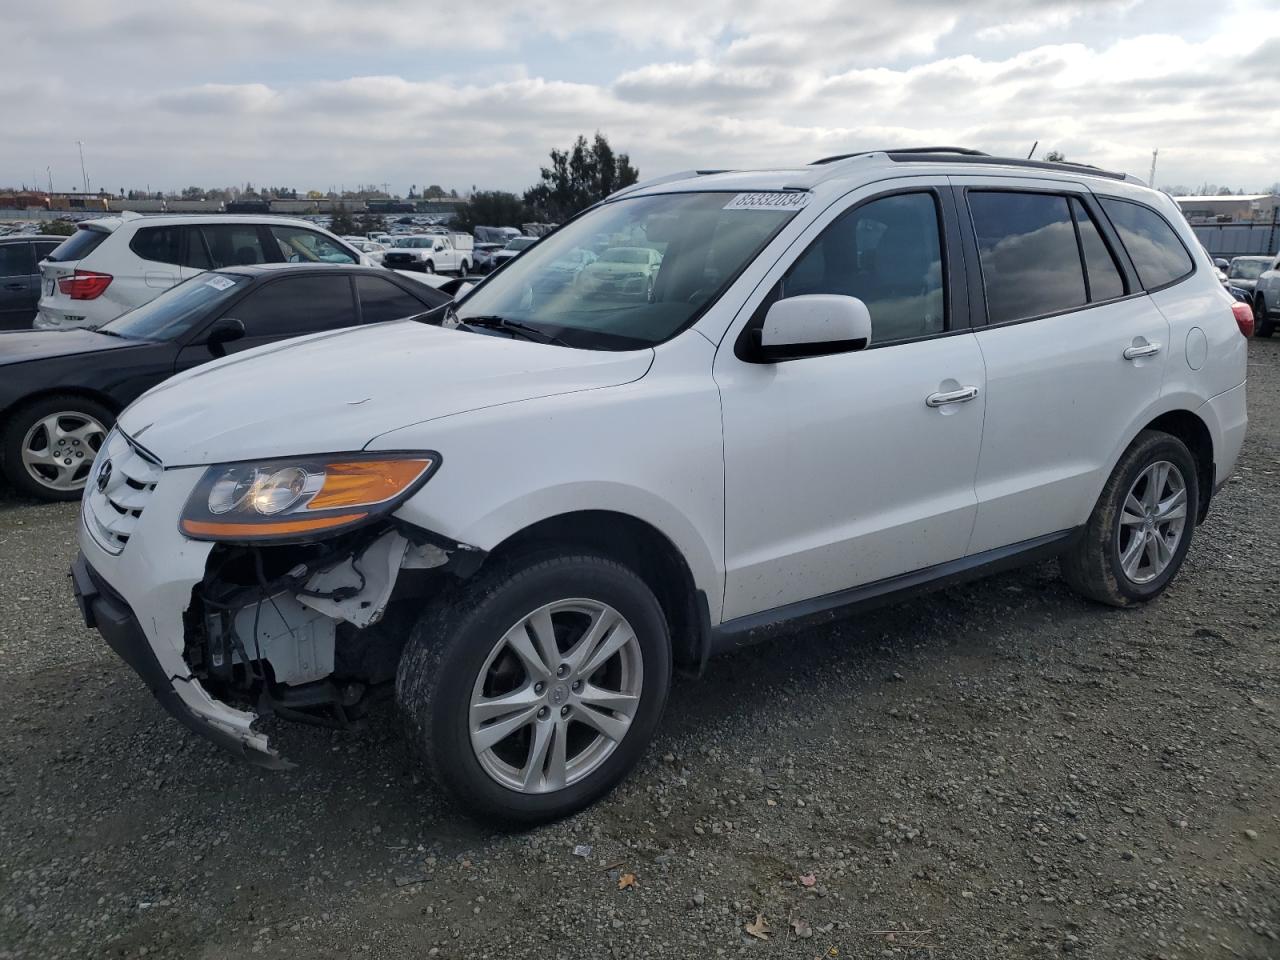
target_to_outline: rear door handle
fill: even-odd
[[[1136,345],[1126,348],[1123,352],[1124,358],[1128,360],[1134,360],[1153,356],[1158,354],[1162,348],[1161,344],[1157,342],[1152,342],[1141,345]]]
[[[977,386],[967,386],[953,391],[935,393],[928,396],[925,402],[931,409],[951,404],[971,401],[978,396],[979,390]]]

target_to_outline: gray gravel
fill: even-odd
[[[607,801],[567,822],[521,835],[493,834],[458,816],[412,764],[387,711],[351,733],[269,724],[296,771],[264,774],[232,761],[164,715],[138,680],[79,625],[63,574],[73,554],[74,507],[25,505],[0,496],[0,957],[502,957],[1005,957],[1280,958],[1280,543],[1280,340],[1251,343],[1250,438],[1237,477],[1218,500],[1171,592],[1148,608],[1126,612],[1095,607],[1068,593],[1052,565],[1033,567],[715,661],[705,679],[678,681],[658,739],[641,769]]]

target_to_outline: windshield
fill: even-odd
[[[168,340],[180,337],[213,313],[216,306],[229,300],[251,279],[245,275],[222,273],[207,273],[199,275],[171,288],[149,302],[122,315],[104,325],[101,330],[129,339]]]
[[[1235,260],[1230,264],[1229,277],[1238,279],[1255,280],[1267,269],[1268,260]]]
[[[805,194],[751,194],[756,203],[739,203],[737,194],[707,192],[638,197],[602,204],[534,245],[458,304],[458,318],[497,316],[533,327],[574,347],[620,350],[648,347],[668,339],[695,321],[804,204]],[[566,272],[560,265],[577,256],[585,265],[580,272]],[[774,196],[788,201],[773,203],[758,199]]]

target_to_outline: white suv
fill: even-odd
[[[268,216],[222,215],[186,216],[144,216],[128,213],[79,223],[77,231],[40,263],[42,289],[34,326],[38,329],[95,328],[144,303],[175,284],[210,269],[271,262],[329,262],[378,266],[372,259],[330,233],[302,220]]]
[[[1248,309],[1228,296],[1173,201],[1130,178],[1086,167],[937,151],[856,154],[790,170],[679,175],[622,190],[547,237],[429,322],[398,321],[239,354],[159,385],[121,415],[86,488],[74,582],[85,615],[185,724],[260,765],[282,764],[252,721],[263,711],[347,720],[380,688],[393,690],[419,752],[473,814],[527,823],[564,815],[600,797],[638,761],[660,720],[674,664],[692,667],[780,627],[1055,554],[1070,585],[1103,604],[1130,605],[1155,599],[1177,574],[1213,494],[1229,477],[1244,437]],[[662,255],[650,295],[545,282],[556,264],[605,236]]]

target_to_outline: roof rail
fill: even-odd
[[[891,150],[869,150],[830,156],[814,161],[809,165],[820,165],[874,153],[885,153],[891,157],[896,154],[939,154],[984,157],[989,156],[982,152],[968,148],[947,146],[932,146],[928,147],[903,148]]]
[[[605,199],[609,201],[636,191],[661,184],[694,177],[723,173],[732,171],[720,169],[697,169],[693,170],[687,170],[656,177],[627,186],[611,193]]]
[[[941,162],[970,163],[1054,170],[1062,172],[1073,172],[1123,181],[1129,179],[1127,174],[1103,169],[1083,163],[1064,161],[1035,160],[1024,158],[1010,158],[993,156],[971,152],[959,155],[940,155],[929,152],[921,153],[909,151],[891,151],[887,154],[894,162]]]

